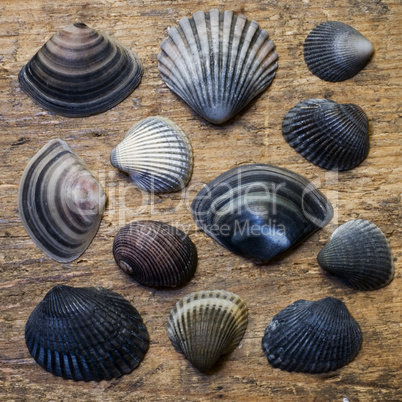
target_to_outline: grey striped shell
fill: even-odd
[[[129,174],[131,179],[137,187],[148,192],[165,193],[179,191],[187,185],[191,177],[193,165],[193,157],[191,145],[186,135],[175,123],[168,119],[157,116],[147,118],[132,126],[121,143],[116,146],[111,153],[110,160],[113,166]]]
[[[205,371],[213,367],[221,356],[232,352],[242,339],[248,323],[248,312],[247,307],[243,300],[236,294],[222,290],[202,291],[190,293],[180,300],[172,309],[169,316],[167,328],[169,337],[176,351],[183,354],[198,370]]]
[[[372,290],[380,288],[386,285],[392,280],[394,273],[394,267],[391,249],[387,239],[383,233],[374,223],[362,219],[358,219],[347,222],[336,229],[333,233],[330,241],[319,253],[317,258],[320,266],[327,271],[339,277],[348,285],[359,290]]]
[[[48,40],[44,45],[22,69],[19,74],[19,81],[22,89],[40,106],[49,111],[63,116],[74,117],[86,116],[106,111],[119,103],[127,97],[139,83],[142,75],[142,66],[137,56],[115,39],[105,34],[90,28],[81,22],[66,27]]]
[[[18,200],[19,213],[24,227],[36,245],[50,257],[59,262],[70,262],[76,259],[87,249],[98,229],[105,208],[106,196],[98,181],[90,171],[85,163],[78,155],[74,153],[64,141],[57,139],[48,142],[30,161],[26,167],[22,176],[19,189]]]
[[[362,335],[359,325],[351,315],[343,302],[335,298],[328,297],[315,302],[304,300],[298,300],[275,315],[267,327],[262,340],[262,348],[267,357],[269,363],[274,367],[291,372],[316,373],[322,373],[334,370],[344,366],[354,359],[360,348],[362,341]]]
[[[114,239],[113,252],[116,263],[123,270],[141,284],[149,286],[162,286],[173,287],[181,285],[187,282],[193,277],[197,264],[197,251],[195,246],[188,236],[180,230],[165,223],[153,221],[139,221],[132,222],[120,229]]]
[[[311,99],[301,101],[288,112],[283,120],[282,131],[285,139],[292,147],[306,159],[322,168],[330,170],[349,170],[359,165],[367,156],[369,149],[368,122],[367,116],[359,106],[352,104],[339,104],[333,101],[325,99]]]
[[[39,365],[52,374],[77,381],[95,381],[108,380],[122,376],[137,367],[148,349],[149,341],[149,335],[138,311],[126,300],[118,294],[107,289],[96,287],[77,288],[61,285],[57,285],[50,290],[28,318],[25,329],[25,340],[30,353]]]
[[[268,39],[268,34],[265,30],[261,30],[257,22],[248,20],[244,15],[235,15],[230,11],[219,12],[215,9],[208,12],[200,11],[195,13],[192,18],[185,18],[181,19],[178,26],[170,29],[168,38],[164,39],[161,45],[161,52],[158,56],[160,75],[169,88],[179,96],[196,112],[211,123],[220,124],[230,119],[238,113],[255,97],[270,85],[275,75],[277,55],[272,41]]]
[[[333,82],[343,81],[351,78],[357,74],[367,63],[374,51],[372,43],[355,29],[348,25],[341,22],[333,21],[329,21],[319,25],[312,30],[306,39],[304,45],[304,59],[310,71],[323,80]]]

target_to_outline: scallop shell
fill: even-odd
[[[330,202],[305,178],[288,170],[265,164],[253,164],[234,168],[222,174],[205,186],[198,194],[194,200],[192,206],[193,217],[198,226],[216,241],[230,251],[256,261],[267,262],[275,257],[279,256],[297,245],[310,235],[328,223],[332,217],[333,211]]]
[[[119,267],[141,284],[149,286],[164,286],[173,287],[181,285],[187,282],[193,277],[197,264],[197,251],[195,246],[188,236],[180,230],[165,223],[152,221],[139,221],[130,223],[119,230],[114,240],[113,249],[114,258]]]
[[[57,139],[48,142],[30,161],[24,171],[20,184],[18,198],[20,216],[25,229],[36,245],[50,257],[59,262],[70,262],[76,259],[87,249],[98,229],[105,208],[106,196],[98,181],[90,171],[82,159],[70,149],[64,141]]]
[[[100,381],[119,377],[131,371],[138,366],[148,348],[149,338],[146,328],[139,313],[130,303],[117,293],[99,287],[77,288],[61,285],[57,285],[49,291],[42,301],[31,314],[26,324],[25,331],[26,343],[30,353],[39,365],[52,374],[77,381]]]
[[[220,12],[215,9],[205,13],[201,11],[195,13],[192,18],[185,18],[181,19],[178,26],[170,29],[168,38],[164,39],[161,45],[161,52],[158,56],[160,75],[169,88],[179,96],[196,112],[211,123],[220,124],[230,119],[238,113],[255,97],[270,85],[275,75],[277,55],[272,41],[268,39],[268,34],[265,30],[261,30],[257,22],[248,20],[244,15],[235,16],[231,11]]]
[[[213,367],[222,355],[231,353],[237,346],[243,337],[248,321],[248,312],[247,307],[243,300],[236,294],[222,290],[202,291],[190,293],[180,300],[172,309],[169,316],[167,328],[169,337],[176,351],[183,354],[198,370],[205,371]]]
[[[123,101],[134,89],[140,82],[142,74],[142,66],[137,56],[115,39],[105,34],[90,28],[81,22],[66,27],[51,38],[44,45],[22,69],[19,74],[19,80],[21,87],[38,105],[51,112],[68,117],[81,117],[103,112]]]
[[[324,99],[308,99],[300,102],[287,113],[282,123],[282,132],[287,142],[299,153],[309,161],[325,169],[332,170],[347,170],[358,166],[366,157],[369,151],[368,120],[366,114],[359,106],[352,104],[339,104],[333,101]]]
[[[340,277],[348,285],[359,290],[372,290],[380,288],[388,284],[392,280],[394,273],[394,268],[393,259],[390,246],[387,239],[381,230],[374,223],[361,219],[349,221],[336,229],[332,235],[330,241],[320,252],[317,257],[319,265],[324,269],[333,274]]]
[[[348,25],[341,22],[333,21],[329,21],[319,25],[312,30],[306,39],[304,45],[304,55],[305,61],[310,71],[317,76],[325,81],[336,82],[343,81],[351,78],[357,74],[367,64],[374,51],[372,43],[355,29]]]
[[[188,183],[191,177],[193,165],[193,157],[191,145],[186,135],[175,123],[168,119],[158,116],[147,118],[132,126],[121,143],[115,147],[110,156],[111,165],[129,174],[132,181],[142,190],[150,192],[164,193],[178,191],[184,188]]]
[[[265,331],[262,341],[262,348],[267,357],[268,361],[273,367],[288,371],[311,373],[322,373],[338,369],[352,361],[359,351],[362,341],[362,335],[359,325],[351,315],[343,302],[335,298],[328,297],[315,302],[304,300],[298,300],[274,316]]]

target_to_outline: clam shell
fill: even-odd
[[[247,307],[243,300],[236,294],[222,290],[202,291],[190,293],[180,300],[172,309],[169,316],[167,328],[169,337],[176,351],[183,354],[198,370],[205,371],[213,367],[221,355],[231,353],[237,346],[243,337],[248,321],[248,312]]]
[[[333,211],[330,202],[305,178],[288,170],[265,164],[253,164],[234,168],[222,174],[205,186],[198,194],[194,200],[192,206],[193,217],[198,226],[216,241],[230,251],[256,261],[266,262],[286,252],[301,242],[307,237],[328,223],[332,217]]]
[[[359,106],[352,104],[339,104],[333,101],[324,99],[311,99],[301,101],[286,114],[282,126],[282,132],[287,142],[299,153],[309,161],[325,169],[332,170],[347,170],[358,166],[366,157],[369,151],[368,120],[366,114]]]
[[[25,331],[26,344],[30,353],[39,365],[52,374],[77,381],[100,381],[119,377],[131,371],[138,366],[148,348],[149,338],[146,328],[138,311],[126,300],[118,294],[109,290],[97,287],[87,288],[76,288],[68,286],[58,285],[51,289],[31,314],[26,324]]]
[[[115,39],[91,28],[82,23],[76,23],[66,27],[47,41],[44,45],[22,69],[19,74],[19,80],[21,87],[38,105],[51,112],[68,117],[81,117],[103,112],[118,104],[128,96],[139,83],[142,75],[142,66],[137,56]]]
[[[311,373],[321,373],[335,370],[344,366],[354,359],[360,348],[362,341],[362,335],[359,325],[351,315],[343,302],[335,298],[328,297],[315,302],[304,300],[298,300],[275,315],[267,327],[262,340],[262,348],[267,357],[268,361],[273,367],[288,371]]]
[[[82,159],[70,149],[64,141],[57,139],[48,142],[30,161],[24,171],[20,184],[18,198],[19,213],[24,227],[33,241],[45,254],[59,262],[71,262],[80,256],[90,244],[98,229],[105,208],[106,196],[98,181],[90,171]]]
[[[275,75],[277,55],[272,41],[268,39],[268,34],[265,30],[261,30],[257,22],[248,20],[244,15],[235,15],[230,11],[219,12],[215,9],[208,12],[201,11],[194,13],[192,18],[185,18],[181,19],[178,26],[170,29],[168,38],[164,39],[161,45],[161,52],[158,56],[160,75],[170,89],[183,99],[193,110],[211,123],[220,124],[230,119],[238,113],[256,96],[267,88],[271,83]]]
[[[165,223],[153,221],[139,221],[130,223],[119,230],[114,240],[113,252],[116,263],[123,271],[130,275],[139,283],[149,286],[164,286],[173,287],[181,285],[187,282],[193,277],[197,264],[197,251],[195,246],[188,236],[180,230]]]
[[[114,148],[110,157],[111,165],[129,174],[131,179],[137,187],[148,192],[167,193],[181,190],[187,185],[191,177],[193,165],[193,157],[191,145],[186,135],[175,123],[168,119],[158,116],[147,118],[132,126],[121,143]]]
[[[343,81],[351,78],[357,74],[367,63],[372,55],[374,50],[371,42],[355,29],[348,25],[341,22],[333,21],[329,21],[319,25],[312,30],[306,39],[304,45],[304,56],[306,64],[311,72],[323,80],[333,82]]]
[[[349,221],[336,229],[332,235],[330,241],[320,252],[317,257],[319,265],[327,271],[343,279],[346,284],[358,290],[372,290],[380,288],[388,284],[392,280],[394,273],[394,267],[391,249],[387,239],[381,230],[374,223],[361,219]]]

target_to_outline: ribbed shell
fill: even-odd
[[[57,139],[48,142],[28,163],[21,178],[18,197],[18,207],[21,220],[26,230],[36,245],[50,257],[59,262],[71,262],[80,256],[90,244],[98,229],[105,208],[106,196],[98,181],[90,171],[82,159],[70,149],[64,141]]]
[[[324,99],[308,99],[300,102],[287,113],[282,123],[282,132],[287,142],[299,153],[309,161],[325,169],[332,170],[347,170],[358,166],[366,157],[369,150],[368,119],[361,107],[353,104],[339,104],[333,101]]]
[[[164,286],[173,287],[181,285],[187,282],[193,277],[197,264],[197,251],[195,246],[188,236],[180,230],[165,223],[153,221],[139,221],[130,223],[119,230],[114,240],[113,249],[114,258],[119,267],[141,284],[149,286]]]
[[[179,301],[170,312],[167,328],[169,337],[176,351],[183,354],[198,370],[205,371],[213,367],[221,355],[227,354],[233,351],[242,339],[248,323],[248,312],[246,304],[239,296],[233,293],[221,290],[201,291],[190,293]]]
[[[304,45],[304,56],[306,64],[311,72],[323,80],[333,82],[343,81],[351,78],[357,74],[366,65],[374,51],[372,43],[355,29],[348,25],[341,22],[333,21],[329,21],[319,25],[312,30],[306,39]]]
[[[97,287],[89,288],[74,288],[69,286],[57,285],[49,291],[43,300],[34,310],[26,323],[25,332],[26,343],[30,353],[39,365],[51,373],[64,378],[79,381],[98,381],[116,378],[131,371],[138,366],[146,352],[149,344],[149,337],[145,326],[140,315],[134,307],[120,295],[109,290]]]
[[[262,339],[262,348],[267,357],[269,363],[274,367],[291,372],[322,373],[335,370],[346,365],[358,354],[362,341],[362,334],[359,326],[342,301],[331,297],[328,297],[315,302],[303,300],[298,300],[274,316],[267,328]]]
[[[178,26],[170,29],[168,38],[164,39],[161,45],[161,52],[158,56],[160,75],[170,89],[183,99],[193,110],[212,123],[217,124],[223,123],[239,113],[253,98],[266,89],[274,78],[277,67],[277,55],[272,41],[268,39],[268,34],[265,30],[261,30],[257,22],[248,20],[244,15],[235,15],[230,11],[219,12],[215,9],[208,12],[200,11],[195,13],[192,18],[185,18],[181,19]]]
[[[113,166],[129,174],[132,181],[141,189],[149,192],[164,193],[178,191],[184,188],[188,183],[191,177],[193,165],[193,157],[191,145],[186,135],[175,123],[168,119],[157,116],[147,118],[132,126],[121,143],[112,151],[110,161]]]
[[[140,82],[142,74],[142,66],[137,56],[115,39],[91,28],[82,23],[76,23],[66,27],[48,40],[44,45],[22,69],[19,74],[19,81],[22,89],[40,106],[49,111],[63,116],[74,117],[86,116],[106,111],[119,103],[127,97]]]
[[[321,267],[331,273],[342,278],[347,285],[359,290],[372,290],[380,288],[388,284],[392,280],[394,273],[394,267],[391,249],[387,239],[381,230],[373,223],[366,220],[359,219],[347,222],[336,229],[332,235],[330,241],[319,253],[317,259]]]

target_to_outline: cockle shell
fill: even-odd
[[[114,38],[88,27],[82,23],[76,23],[66,27],[51,38],[44,45],[22,69],[19,74],[19,80],[21,87],[38,105],[51,112],[68,117],[81,117],[103,112],[118,104],[128,96],[140,82],[142,74],[142,66],[137,56]]]
[[[184,188],[188,183],[191,177],[193,165],[193,157],[191,145],[185,133],[171,120],[157,116],[147,118],[132,126],[121,143],[114,148],[110,157],[111,165],[129,174],[132,181],[141,189],[149,192],[164,193],[178,191]]]
[[[202,291],[190,293],[179,301],[172,309],[169,316],[167,328],[169,337],[176,351],[183,354],[198,370],[205,371],[213,367],[221,355],[231,353],[237,346],[243,337],[248,321],[248,312],[247,307],[243,300],[236,294],[222,290]]]
[[[149,335],[138,311],[126,300],[118,294],[109,290],[97,287],[77,288],[62,285],[58,285],[51,289],[31,314],[26,324],[25,331],[25,340],[30,353],[35,360],[46,370],[57,376],[78,381],[100,381],[119,377],[131,371],[138,366],[146,352],[149,344]]]
[[[333,233],[330,241],[320,252],[317,257],[319,265],[324,269],[333,274],[340,277],[348,285],[356,289],[363,290],[372,290],[380,288],[388,284],[392,280],[394,273],[394,267],[391,249],[387,239],[384,234],[374,223],[362,219],[358,219],[347,222],[336,229]]]
[[[315,302],[304,300],[298,300],[274,316],[267,328],[262,339],[262,348],[267,357],[268,361],[273,367],[288,371],[292,371],[308,373],[322,373],[338,369],[352,361],[359,351],[362,341],[362,335],[359,325],[351,315],[343,302],[335,298],[328,297]]]
[[[333,211],[330,202],[305,178],[295,173],[285,169],[265,164],[253,164],[234,168],[222,174],[205,186],[198,194],[194,200],[192,206],[193,217],[198,226],[216,241],[230,251],[260,262],[266,262],[284,253],[301,242],[307,237],[328,223],[332,217]]]
[[[114,240],[113,249],[114,258],[118,266],[141,284],[149,286],[164,286],[173,287],[181,285],[187,282],[193,277],[197,264],[197,251],[195,246],[188,236],[182,231],[165,223],[153,221],[139,221],[130,223],[119,230]]]
[[[158,56],[160,75],[170,89],[183,99],[191,108],[211,123],[220,124],[228,120],[237,114],[255,97],[269,86],[274,78],[277,67],[277,55],[272,41],[268,39],[268,33],[260,28],[257,22],[248,20],[244,15],[235,15],[230,11],[219,12],[215,9],[208,12],[200,11],[195,13],[192,18],[185,18],[181,19],[178,26],[170,29],[168,38],[164,39],[161,45],[161,52]]]
[[[80,256],[90,244],[98,229],[105,208],[106,196],[98,181],[90,171],[82,159],[70,149],[64,141],[57,139],[48,142],[30,161],[24,171],[20,184],[18,198],[19,213],[24,227],[36,245],[50,257],[59,262],[71,262]]]
[[[353,104],[339,104],[333,101],[325,99],[311,99],[301,101],[288,112],[283,120],[282,131],[287,142],[299,153],[309,161],[325,169],[349,170],[357,166],[366,158],[369,150],[368,119],[361,107]]]

